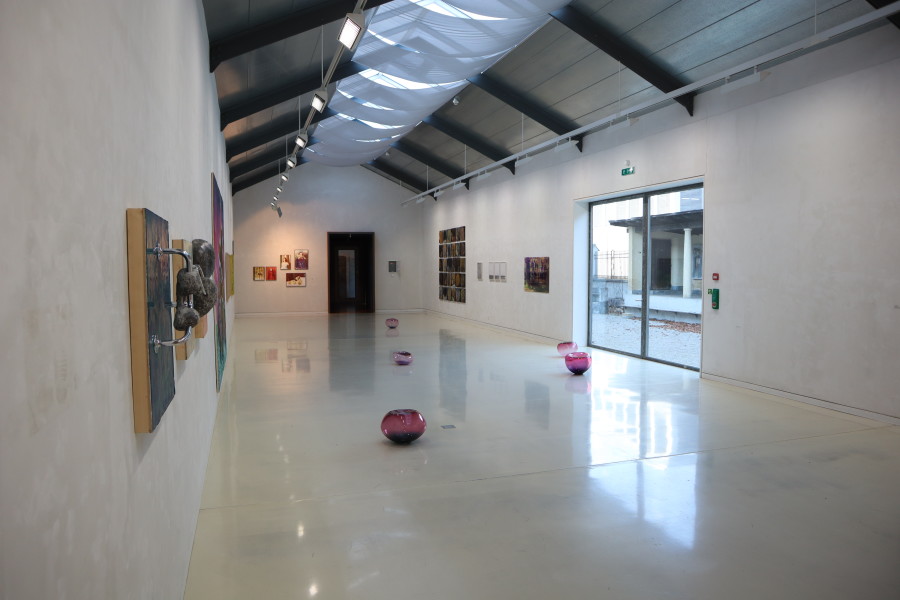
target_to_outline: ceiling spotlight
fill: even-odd
[[[525,156],[518,158],[515,163],[516,166],[520,166],[526,164],[532,160],[533,160],[534,156],[525,155]]]
[[[293,155],[289,155],[286,160],[286,164],[288,169],[292,169],[297,166],[296,157]]]
[[[361,39],[365,26],[365,18],[363,14],[354,12],[346,15],[341,31],[338,38],[339,42],[351,51],[355,48]]]
[[[452,104],[457,107],[460,103],[460,99],[458,95],[456,96],[454,96],[452,100]]]
[[[276,207],[276,211],[277,213],[279,218],[282,218],[282,210],[279,205],[279,207]]]
[[[312,108],[318,112],[323,112],[328,102],[329,98],[329,94],[327,88],[321,88],[315,92],[311,104]]]
[[[295,140],[295,144],[302,150],[307,146],[309,139],[308,134],[305,130],[301,130],[297,136]]]
[[[279,194],[283,191],[283,186],[280,185],[276,187],[276,193]]]
[[[282,182],[286,182],[289,180],[289,176],[287,172],[283,172],[280,176]]]
[[[277,209],[278,205],[277,204],[277,197],[274,201],[270,202],[270,206],[273,211]]]
[[[438,189],[432,194],[435,199],[436,199],[444,193],[444,190],[442,189]]]
[[[558,143],[554,150],[554,151],[558,152],[575,145],[575,140],[568,139],[560,143]]]

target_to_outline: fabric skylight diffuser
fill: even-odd
[[[317,143],[309,147],[305,157],[312,161],[338,166],[348,166],[368,162],[383,154],[392,143],[449,100],[468,84],[467,78],[485,71],[513,48],[550,19],[548,13],[568,3],[560,0],[394,0],[376,9],[353,57],[354,61],[365,66],[367,70],[339,82],[329,107],[338,114],[320,122],[316,130]]]

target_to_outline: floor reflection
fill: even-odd
[[[616,461],[618,457],[639,457],[630,461],[630,469],[621,464],[614,472],[600,468],[591,469],[590,476],[596,480],[604,492],[614,497],[640,520],[657,526],[673,541],[686,548],[694,546],[697,515],[696,488],[697,455],[679,456],[679,441],[694,445],[699,435],[699,423],[696,397],[671,393],[672,389],[660,386],[659,379],[646,377],[640,371],[637,377],[626,377],[629,367],[643,370],[645,366],[622,357],[603,362],[605,368],[593,372],[593,396],[590,415],[590,453],[592,465]],[[628,381],[628,387],[615,387],[617,381]]]

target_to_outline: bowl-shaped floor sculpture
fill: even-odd
[[[572,352],[578,351],[578,346],[576,342],[572,341],[568,341],[566,342],[562,342],[557,345],[557,350],[560,356],[564,356],[563,357]]]
[[[395,318],[390,318],[386,319],[385,324],[388,328],[392,329],[396,328],[399,324],[399,320]]]
[[[410,352],[404,351],[395,351],[393,354],[393,359],[396,364],[401,365],[410,365],[413,361],[413,356]]]
[[[411,409],[397,409],[387,412],[381,423],[381,429],[383,434],[390,440],[398,444],[407,444],[419,438],[426,431],[426,422],[423,416],[417,410]]]
[[[586,372],[590,368],[592,361],[591,355],[585,352],[571,352],[565,356],[565,360],[566,366],[573,374],[580,375]]]

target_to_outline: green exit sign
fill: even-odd
[[[622,169],[621,171],[621,175],[624,176],[631,175],[635,173],[635,168],[636,167],[632,166],[631,167],[627,167]]]

